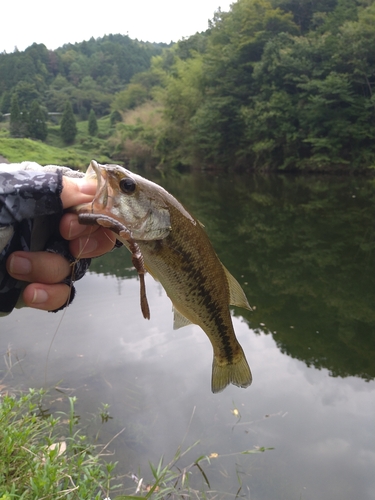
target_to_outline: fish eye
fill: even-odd
[[[120,180],[119,186],[120,188],[123,193],[127,194],[131,194],[135,191],[136,185],[135,181],[133,179],[129,178],[124,178]]]

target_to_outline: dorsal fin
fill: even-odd
[[[230,305],[241,307],[249,310],[253,310],[249,304],[245,294],[242,288],[238,282],[223,265],[224,270],[228,281],[230,294]]]

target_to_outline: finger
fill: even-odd
[[[71,273],[71,268],[68,261],[60,255],[47,252],[28,252],[16,251],[7,260],[6,266],[9,274],[15,278],[22,281],[50,284],[54,283],[58,283],[67,277]]]
[[[64,239],[71,240],[70,247],[70,251],[75,258],[90,258],[99,256],[113,249],[116,239],[115,235],[108,229],[106,229],[97,225],[83,225],[78,222],[78,217],[76,214],[68,213],[61,218],[59,229],[61,234]]]
[[[65,284],[52,284],[54,285],[36,283],[32,283],[26,287],[23,293],[23,299],[26,305],[26,306],[42,310],[52,311],[64,306],[68,303],[70,295],[70,287]]]
[[[115,235],[108,229],[101,228],[94,233],[74,239],[70,243],[69,248],[72,255],[77,258],[91,258],[100,256],[112,250],[116,241]]]
[[[63,187],[61,195],[61,198],[64,208],[68,208],[80,204],[91,202],[96,191],[96,187],[97,183],[95,179],[89,180],[85,178],[71,178],[63,175]]]
[[[85,236],[90,235],[94,233],[101,228],[97,225],[83,225],[78,222],[78,215],[71,213],[65,213],[61,219],[59,227],[60,233],[63,238],[67,240],[72,240],[81,236]]]

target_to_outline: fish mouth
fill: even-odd
[[[91,179],[96,178],[97,182],[96,192],[94,198],[90,204],[92,208],[91,212],[94,213],[94,207],[98,208],[98,205],[103,209],[107,207],[109,195],[108,194],[108,176],[105,168],[100,165],[94,160],[92,160],[87,170],[86,175],[86,179]]]
[[[88,181],[96,180],[96,192],[92,201],[88,203],[81,204],[73,207],[72,211],[78,214],[103,212],[108,206],[109,197],[108,180],[108,175],[104,166],[99,164],[94,160],[92,160],[86,172],[85,177]]]

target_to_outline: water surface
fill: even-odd
[[[112,447],[121,472],[141,472],[147,482],[152,480],[147,461],[157,463],[161,455],[169,462],[186,435],[183,448],[200,441],[179,465],[186,465],[201,455],[219,454],[205,468],[212,489],[222,492],[223,499],[233,497],[242,485],[239,495],[254,500],[286,499],[369,500],[373,498],[375,457],[373,423],[375,386],[374,299],[374,180],[348,177],[235,176],[200,174],[175,175],[155,178],[178,198],[204,225],[222,261],[243,286],[254,312],[233,309],[233,323],[252,370],[253,385],[245,390],[231,386],[215,396],[210,391],[212,349],[206,335],[195,325],[174,331],[171,304],[160,284],[147,277],[147,288],[152,320],[143,320],[139,305],[139,284],[126,250],[119,250],[95,260],[88,275],[76,285],[78,298],[64,313],[49,314],[24,308],[1,320],[1,353],[12,352],[13,367],[8,373],[5,361],[0,363],[2,384],[15,387],[60,385],[79,397],[77,412],[83,415],[96,413],[101,403],[109,403],[113,419],[104,425],[101,439],[105,441],[124,428]],[[259,447],[274,448],[256,455],[240,455],[241,451]],[[203,487],[202,476],[196,475],[194,486]],[[128,492],[134,493],[135,485],[128,480]]]

